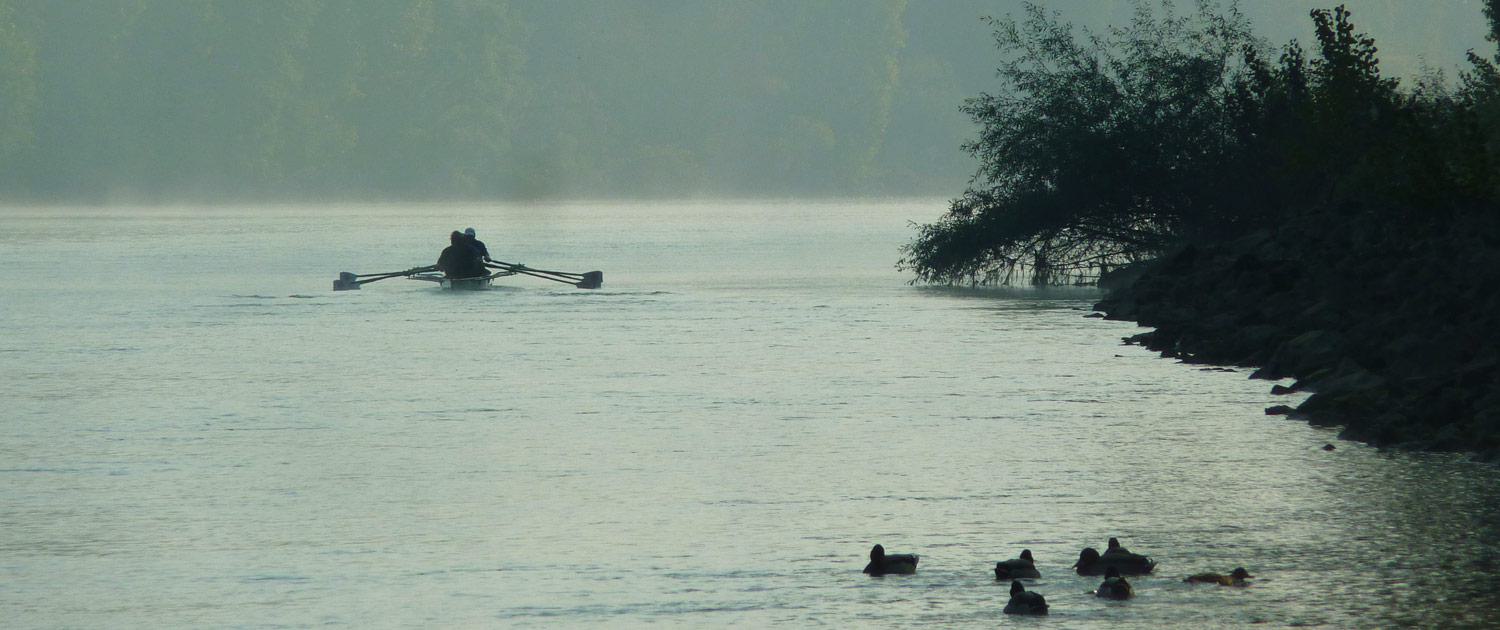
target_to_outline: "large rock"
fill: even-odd
[[[1324,330],[1312,330],[1296,336],[1281,344],[1265,366],[1269,373],[1284,376],[1305,377],[1319,370],[1335,366],[1344,354],[1344,339],[1340,334]]]
[[[1130,286],[1138,280],[1154,266],[1155,261],[1140,261],[1109,270],[1101,274],[1097,286],[1102,290],[1110,293],[1117,292]]]
[[[1353,205],[1289,218],[1275,229],[1254,232],[1227,243],[1186,245],[1151,263],[1111,273],[1107,297],[1097,307],[1111,318],[1137,321],[1156,330],[1131,338],[1167,356],[1214,363],[1261,366],[1251,377],[1268,378],[1297,377],[1296,388],[1315,392],[1294,411],[1314,423],[1345,426],[1340,436],[1385,445],[1478,452],[1500,462],[1500,298],[1500,211],[1469,212],[1445,223],[1400,220]]]
[[[1299,381],[1297,386],[1301,389],[1317,392],[1352,392],[1387,387],[1386,379],[1365,369],[1353,360],[1346,358],[1341,360],[1335,368],[1323,370],[1310,375],[1304,381]]]

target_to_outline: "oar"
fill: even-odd
[[[511,272],[523,274],[568,284],[583,289],[596,289],[602,286],[603,271],[592,271],[581,273],[562,272],[532,269],[519,264],[506,263],[501,261],[493,261],[487,266]]]
[[[575,280],[582,280],[585,274],[569,272],[554,271],[531,268],[517,263],[516,267],[521,267],[533,272],[554,275]]]
[[[333,285],[334,291],[347,290],[357,290],[363,284],[396,277],[408,276],[420,273],[434,271],[438,269],[436,265],[422,267],[418,267],[396,272],[387,272],[371,274],[356,274],[349,272],[340,272],[339,278],[334,281]]]
[[[531,269],[519,264],[513,264],[496,261],[487,265],[488,267],[505,271],[511,273],[518,273],[569,284],[573,284],[581,279],[581,275],[573,274],[565,274]]]

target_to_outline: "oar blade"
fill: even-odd
[[[573,285],[581,289],[597,289],[601,288],[603,280],[603,275],[602,271],[590,271],[582,274],[582,280]]]
[[[333,281],[333,291],[356,290],[360,289],[360,284],[357,279],[357,275],[350,272],[340,272],[339,277]]]

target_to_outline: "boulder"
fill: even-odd
[[[1297,378],[1297,383],[1272,387],[1274,395],[1310,390],[1314,394],[1295,408],[1281,404],[1266,409],[1266,414],[1304,417],[1318,425],[1344,425],[1340,437],[1381,445],[1480,452],[1478,458],[1500,462],[1500,347],[1494,332],[1500,325],[1500,243],[1500,213],[1470,214],[1463,225],[1442,226],[1353,220],[1368,215],[1368,208],[1349,206],[1291,215],[1274,230],[1261,230],[1227,242],[1188,244],[1154,261],[1111,271],[1100,281],[1108,296],[1095,307],[1111,319],[1131,320],[1156,329],[1125,339],[1183,361],[1258,367],[1250,378]]]
[[[1098,287],[1107,293],[1114,293],[1131,286],[1138,280],[1150,269],[1154,266],[1154,261],[1142,261],[1121,266],[1102,273],[1098,281]]]
[[[1293,337],[1279,346],[1266,367],[1270,372],[1278,374],[1287,374],[1304,377],[1320,369],[1334,366],[1343,355],[1344,338],[1339,334],[1325,330],[1312,330]]]
[[[1326,369],[1309,376],[1306,382],[1299,381],[1297,387],[1318,392],[1351,392],[1384,387],[1387,383],[1385,379],[1365,369],[1352,360],[1345,358],[1333,369]]]

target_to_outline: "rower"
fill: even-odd
[[[477,255],[471,245],[470,240],[464,233],[455,231],[450,234],[450,245],[442,251],[436,266],[448,278],[466,278],[484,276],[489,275],[481,257]]]
[[[475,228],[469,227],[464,230],[465,235],[469,241],[470,245],[484,262],[492,262],[486,246],[483,242],[477,239]]]

